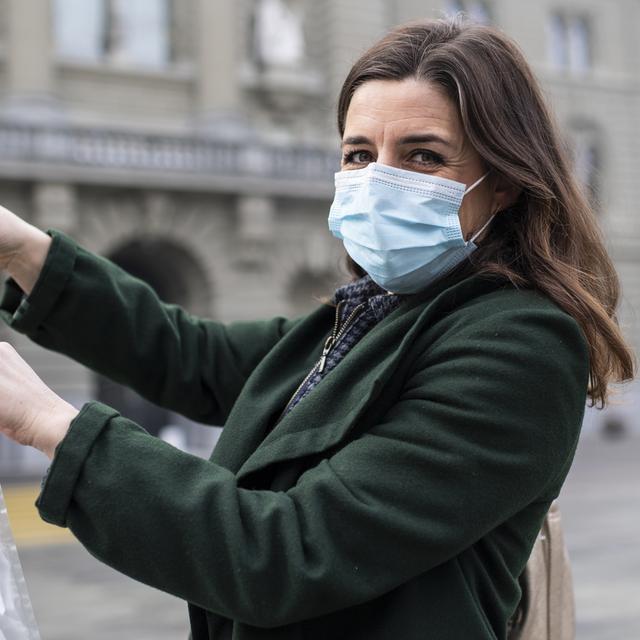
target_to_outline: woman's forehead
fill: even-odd
[[[373,137],[382,135],[404,136],[416,133],[426,134],[431,133],[450,140],[452,144],[460,143],[464,134],[457,107],[439,87],[425,81],[410,78],[402,80],[374,80],[366,82],[355,91],[347,112],[344,137],[362,136]]]

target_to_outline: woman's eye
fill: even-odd
[[[442,156],[434,152],[426,150],[417,150],[412,153],[411,157],[412,161],[422,164],[439,165],[443,164],[444,160]]]
[[[343,159],[343,164],[367,164],[373,161],[372,156],[370,152],[365,150],[354,150],[344,154]]]

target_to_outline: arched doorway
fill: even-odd
[[[205,273],[191,254],[183,247],[168,239],[160,238],[135,238],[122,245],[108,255],[109,259],[134,276],[148,283],[164,302],[180,305],[192,313],[200,315],[209,315],[211,292]],[[156,437],[164,427],[176,424],[175,414],[148,401],[135,392],[104,377],[97,375],[96,380],[96,393],[98,400],[116,409],[124,416],[139,424]]]

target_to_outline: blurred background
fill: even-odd
[[[60,229],[150,283],[165,300],[222,321],[304,313],[343,280],[340,244],[329,235],[326,221],[339,159],[334,107],[340,86],[354,58],[391,26],[415,18],[465,13],[473,20],[498,26],[517,40],[540,78],[570,148],[578,177],[592,199],[621,278],[624,298],[619,319],[633,345],[640,345],[640,221],[636,215],[640,189],[640,0],[458,0],[0,0],[0,203],[40,227]],[[639,428],[640,396],[637,385],[628,385],[606,411],[587,410],[579,451],[561,501],[576,582],[579,639],[640,638],[640,552],[635,541],[640,538]],[[37,452],[0,440],[0,473],[44,639],[107,638],[185,637],[187,616],[182,604],[103,569],[63,532],[39,523],[33,505],[46,460]],[[61,356],[40,349],[2,325],[0,339],[10,341],[56,392],[77,406],[90,399],[100,399],[181,448],[206,457],[214,446],[218,430],[199,426],[156,406]]]

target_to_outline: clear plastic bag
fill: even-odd
[[[41,640],[28,593],[24,576],[10,527],[4,498],[0,486],[0,640]]]

